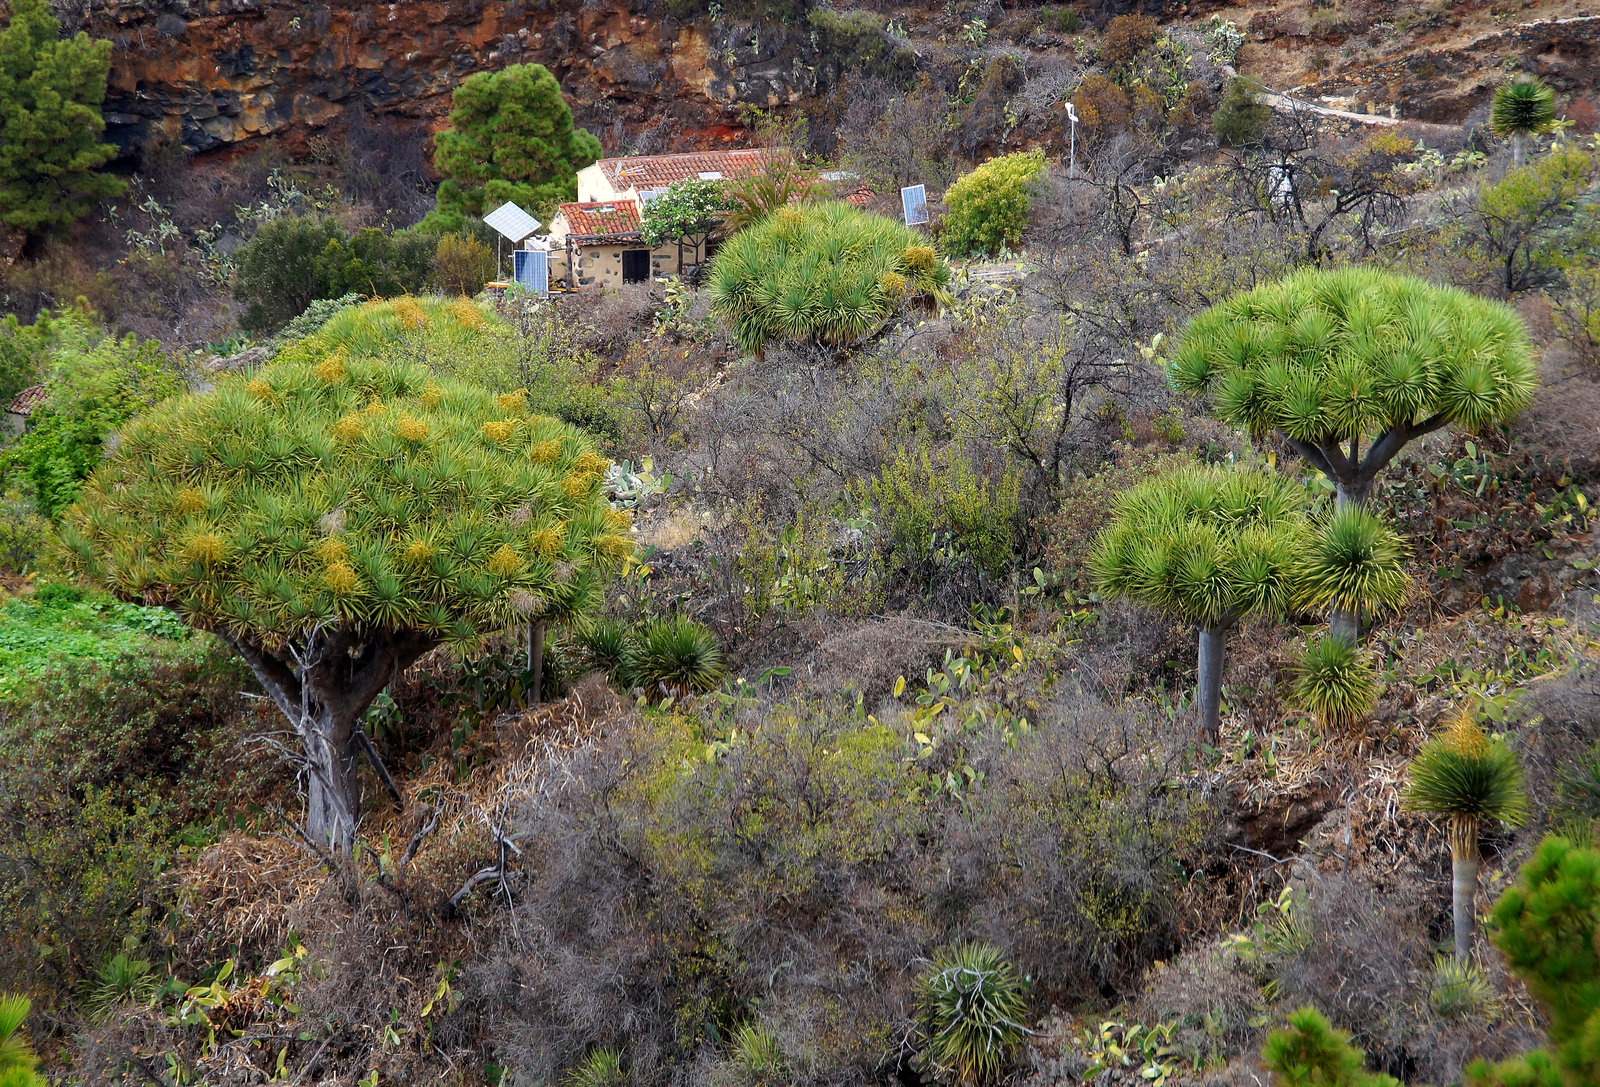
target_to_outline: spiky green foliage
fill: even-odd
[[[1170,472],[1127,491],[1116,503],[1111,524],[1101,535],[1089,561],[1102,590],[1169,612],[1185,621],[1206,627],[1229,623],[1246,614],[1284,615],[1295,596],[1295,565],[1306,534],[1306,498],[1299,486],[1269,472],[1198,466]]]
[[[1495,133],[1502,136],[1524,136],[1539,135],[1550,131],[1555,123],[1554,90],[1535,78],[1520,78],[1502,85],[1494,93],[1491,104],[1490,125]]]
[[[35,1073],[37,1058],[27,1038],[20,1032],[31,1008],[31,1002],[24,996],[0,993],[0,1087],[43,1087],[43,1081]]]
[[[947,211],[941,222],[940,243],[951,254],[976,256],[995,253],[1019,243],[1037,190],[1046,168],[1043,150],[1037,149],[993,157],[956,180],[943,196]]]
[[[923,970],[917,982],[916,997],[922,1028],[921,1053],[933,1071],[942,1078],[952,1078],[963,1084],[979,1084],[995,1080],[1009,1062],[1016,1046],[1027,1033],[1026,985],[1011,962],[994,945],[960,940],[938,954]]]
[[[787,1066],[787,1058],[776,1037],[757,1023],[750,1022],[742,1025],[734,1032],[732,1043],[732,1059],[749,1082],[766,1087],[776,1087],[785,1082],[783,1076]]]
[[[1369,655],[1358,645],[1346,638],[1329,634],[1313,639],[1305,649],[1296,669],[1291,688],[1291,698],[1296,705],[1315,716],[1324,727],[1347,725],[1364,719],[1372,710],[1377,696],[1377,676]]]
[[[585,625],[577,631],[575,640],[582,653],[585,667],[602,672],[620,689],[627,690],[637,686],[636,671],[638,648],[632,628],[624,621],[606,618]]]
[[[1545,1011],[1549,1024],[1547,1046],[1491,1066],[1479,1059],[1467,1067],[1465,1078],[1470,1087],[1589,1087],[1600,1082],[1600,854],[1559,837],[1547,837],[1520,873],[1516,884],[1502,895],[1491,914],[1498,931],[1490,938]]]
[[[134,958],[124,951],[114,955],[101,964],[85,996],[85,1007],[92,1013],[98,1014],[124,1003],[146,1001],[154,992],[156,984],[151,962],[146,959]]]
[[[1275,1030],[1270,1034],[1262,1052],[1263,1063],[1280,1077],[1283,1087],[1399,1087],[1399,1081],[1383,1074],[1366,1072],[1363,1066],[1363,1056],[1349,1041],[1349,1033],[1333,1028],[1325,1016],[1314,1008],[1306,1006],[1289,1015],[1287,1029]]]
[[[1517,827],[1527,816],[1528,799],[1518,758],[1502,740],[1486,736],[1471,720],[1462,719],[1444,733],[1425,744],[1410,765],[1410,782],[1403,795],[1404,809],[1447,818],[1462,817]]]
[[[857,341],[877,331],[900,304],[914,298],[944,298],[950,270],[918,234],[896,221],[835,201],[784,207],[730,239],[713,259],[710,282],[713,312],[729,326],[737,344],[752,353],[777,340],[812,341],[837,344]]]
[[[1443,1018],[1460,1020],[1491,1019],[1498,1015],[1501,1003],[1493,985],[1480,966],[1470,960],[1441,955],[1435,962],[1428,988],[1429,1003],[1435,1013]]]
[[[1190,321],[1172,358],[1168,374],[1179,389],[1210,395],[1213,410],[1224,420],[1262,436],[1276,430],[1347,496],[1363,502],[1374,476],[1410,440],[1450,423],[1476,431],[1514,415],[1531,401],[1537,373],[1521,318],[1506,305],[1416,279],[1363,266],[1329,270],[1307,269],[1213,307]]]
[[[568,1071],[564,1079],[565,1087],[624,1087],[629,1081],[629,1076],[624,1068],[620,1052],[612,1048],[597,1048],[589,1052],[578,1064]]]
[[[632,662],[628,669],[634,681],[645,690],[647,696],[670,695],[679,697],[711,690],[727,675],[727,669],[722,649],[714,634],[705,626],[682,615],[647,622],[637,633]]]
[[[1378,515],[1353,504],[1335,511],[1323,526],[1308,535],[1297,565],[1297,585],[1300,607],[1311,608],[1332,607],[1366,616],[1398,608],[1407,596],[1411,582],[1404,568],[1405,548],[1398,534]]]
[[[125,427],[117,451],[100,467],[62,524],[61,538],[76,570],[127,599],[171,608],[196,627],[217,632],[240,652],[299,733],[316,772],[310,776],[311,823],[341,848],[351,840],[359,795],[347,751],[359,716],[395,674],[436,644],[472,647],[491,634],[531,620],[559,621],[587,612],[599,599],[601,581],[631,550],[627,514],[610,509],[600,486],[609,464],[583,432],[531,411],[522,392],[499,395],[416,366],[363,357],[327,344],[350,330],[345,310],[295,357],[244,377],[222,379],[212,391],[168,399]],[[359,316],[421,330],[431,311],[408,298],[361,308]]]

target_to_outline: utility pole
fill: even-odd
[[[1067,101],[1064,106],[1070,123],[1070,146],[1069,177],[1075,173],[1075,132],[1078,121],[1078,116],[1073,102]]]

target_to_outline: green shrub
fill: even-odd
[[[1307,645],[1296,668],[1291,688],[1291,698],[1295,705],[1313,715],[1324,728],[1349,725],[1365,719],[1375,705],[1378,687],[1376,672],[1368,654],[1358,645],[1345,638],[1330,634],[1320,636]]]
[[[1264,89],[1256,79],[1240,76],[1230,81],[1223,98],[1213,116],[1212,128],[1220,144],[1235,147],[1248,147],[1259,143],[1264,136],[1272,115],[1271,108],[1263,97]]]
[[[349,236],[335,220],[321,216],[289,216],[266,222],[238,252],[234,297],[245,306],[240,318],[241,327],[254,334],[272,334],[303,312],[314,300],[338,296],[329,280],[322,256],[329,246],[342,244]]]
[[[1020,475],[1009,462],[996,473],[980,472],[971,460],[957,451],[948,451],[936,459],[925,450],[914,456],[903,448],[862,490],[862,498],[873,505],[880,526],[887,532],[896,561],[904,568],[916,571],[955,555],[967,555],[993,577],[1005,576],[1015,562]]]
[[[1026,985],[1010,961],[993,945],[962,941],[939,953],[924,968],[916,988],[923,1033],[921,1047],[924,1058],[941,1079],[952,1078],[963,1084],[979,1084],[997,1080],[1028,1030]]]
[[[127,951],[119,951],[101,964],[84,994],[84,1007],[92,1015],[103,1014],[125,1003],[140,1003],[148,1000],[156,991],[156,977],[150,960],[132,957]]]
[[[184,388],[176,366],[155,340],[141,340],[131,332],[120,339],[99,328],[91,316],[75,312],[49,321],[46,347],[51,368],[48,399],[31,415],[29,429],[13,444],[0,450],[0,479],[10,476],[29,490],[37,512],[52,519],[76,497],[85,479],[104,456],[107,439],[132,416]]]
[[[1144,51],[1155,43],[1160,34],[1160,26],[1154,18],[1140,14],[1124,14],[1113,18],[1107,25],[1101,40],[1098,58],[1103,65],[1113,70],[1128,66]]]
[[[952,254],[974,256],[993,254],[1017,245],[1026,226],[1037,185],[1046,169],[1043,150],[1036,150],[1000,156],[989,160],[957,180],[945,194],[946,213],[940,224],[940,240],[945,249]]]
[[[1441,956],[1436,961],[1428,983],[1429,1003],[1435,1014],[1446,1019],[1473,1021],[1491,1020],[1498,1015],[1501,1003],[1492,984],[1480,966],[1473,962],[1452,956]]]
[[[708,627],[681,616],[650,621],[636,632],[631,664],[625,670],[649,697],[668,696],[682,697],[711,690],[727,675],[727,669],[721,645]]]
[[[33,502],[24,496],[20,490],[13,488],[0,494],[0,573],[25,574],[34,568],[45,548],[50,524],[37,513]]]
[[[193,654],[195,648],[187,645],[191,631],[170,611],[121,603],[99,594],[86,598],[77,590],[56,594],[57,585],[45,584],[31,598],[19,596],[0,601],[0,702],[29,689],[36,678],[61,668],[91,668],[150,651]]]
[[[447,295],[475,296],[498,274],[495,253],[488,245],[468,235],[446,234],[439,238],[435,252],[433,278],[439,289]]]
[[[605,673],[615,686],[622,690],[629,690],[639,685],[636,673],[638,646],[632,628],[624,621],[604,618],[595,621],[577,631],[574,637],[586,667]]]
[[[1290,1015],[1288,1028],[1272,1031],[1262,1052],[1263,1063],[1280,1077],[1284,1087],[1400,1087],[1398,1081],[1386,1075],[1366,1072],[1363,1067],[1363,1055],[1349,1043],[1349,1035],[1332,1027],[1324,1015],[1313,1008],[1305,1006]]]
[[[306,338],[321,330],[333,316],[343,310],[360,304],[365,300],[361,294],[349,293],[337,298],[319,299],[313,302],[302,312],[279,331],[277,339],[285,343]]]
[[[31,324],[22,324],[15,315],[8,313],[0,323],[0,409],[8,405],[19,391],[42,380],[48,372],[49,351],[52,339],[52,314],[47,309]]]
[[[759,352],[770,342],[783,339],[838,344],[856,342],[876,332],[899,306],[910,300],[942,297],[950,274],[947,267],[917,233],[891,219],[862,211],[842,202],[828,201],[781,209],[728,241],[714,259],[709,280],[713,312],[728,325],[738,346],[747,352]]]
[[[731,1059],[741,1073],[744,1081],[754,1087],[782,1087],[790,1081],[785,1078],[788,1062],[784,1051],[776,1038],[757,1023],[751,1022],[741,1025],[733,1035]]]
[[[1047,26],[1057,34],[1070,34],[1075,33],[1082,27],[1082,16],[1076,8],[1056,6],[1044,8],[1041,13]]]

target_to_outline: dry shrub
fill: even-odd
[[[1102,38],[1099,53],[1099,60],[1109,68],[1117,68],[1129,64],[1144,50],[1155,43],[1161,29],[1154,18],[1140,14],[1124,14],[1114,18],[1107,25]]]
[[[898,617],[852,624],[819,640],[803,668],[810,685],[817,689],[859,694],[865,705],[875,706],[891,691],[896,680],[903,676],[909,684],[918,682],[941,653],[940,641],[949,639],[949,632],[909,618]]]

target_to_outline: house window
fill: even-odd
[[[647,281],[650,277],[650,251],[645,249],[624,250],[622,254],[622,277],[624,283],[635,283]]]

